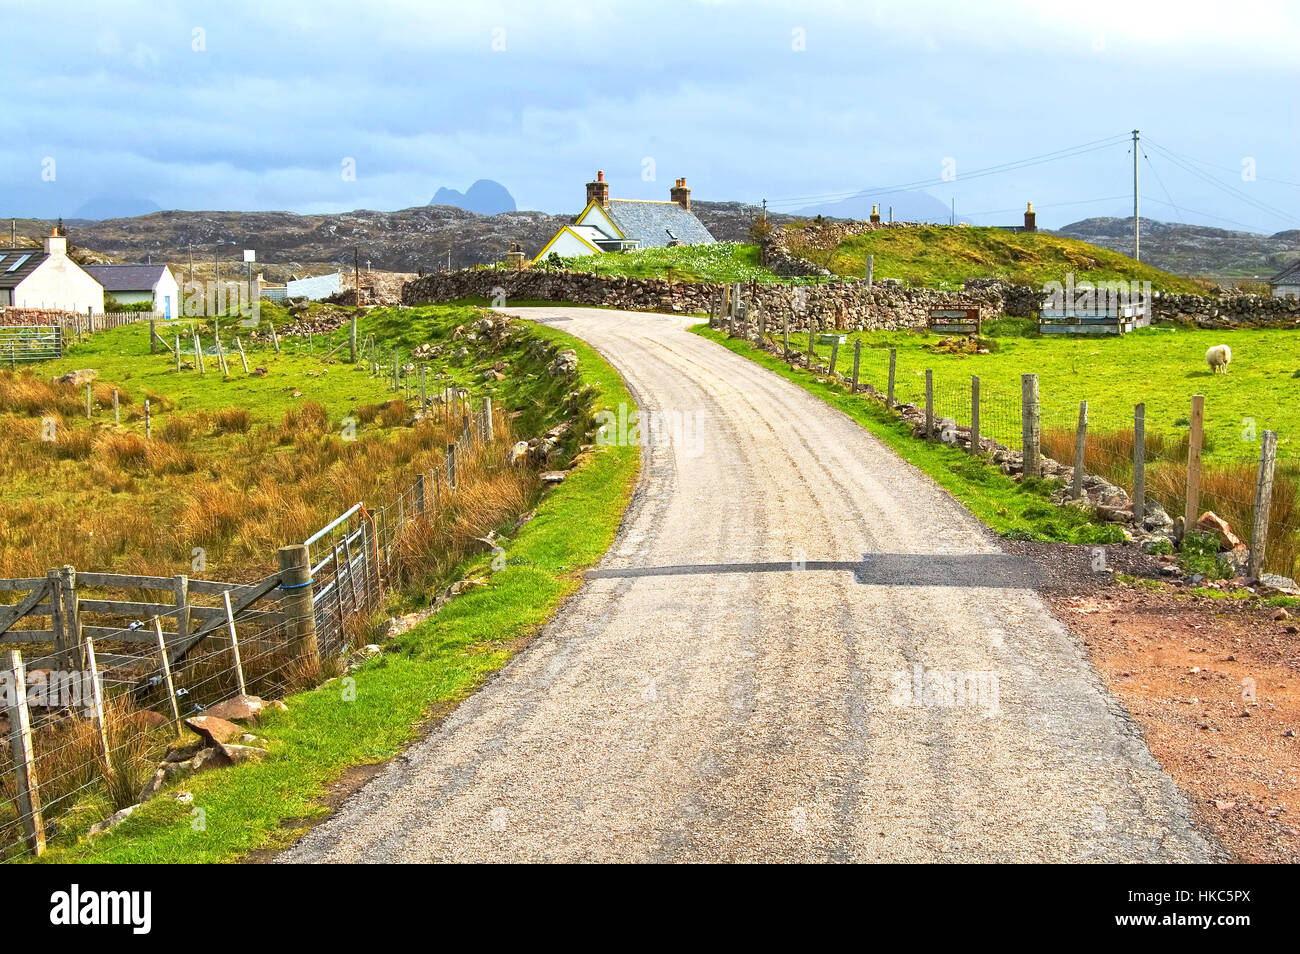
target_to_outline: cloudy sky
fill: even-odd
[[[600,167],[612,181],[615,196],[665,198],[674,177],[687,176],[696,199],[768,200],[771,209],[792,209],[863,190],[887,204],[891,187],[915,184],[971,222],[1014,221],[1029,199],[1047,226],[1130,210],[1132,159],[1123,134],[1141,128],[1144,215],[1267,232],[1300,227],[1299,5],[1293,3],[1106,0],[1087,2],[701,2],[383,2],[40,3],[0,1],[5,134],[0,141],[0,215],[71,216],[91,199],[144,199],[164,208],[319,211],[403,208],[428,202],[439,185],[463,190],[480,177],[510,188],[520,207],[572,213],[582,206],[583,184]]]

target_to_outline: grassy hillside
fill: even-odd
[[[1017,283],[1039,286],[1048,281],[1064,281],[1067,272],[1072,272],[1077,280],[1109,280],[1150,281],[1154,289],[1173,292],[1204,293],[1204,288],[1191,280],[1137,262],[1123,254],[1077,240],[1045,233],[1017,233],[995,228],[930,226],[915,228],[877,230],[847,239],[830,249],[819,244],[816,229],[790,229],[788,235],[791,251],[844,277],[864,277],[867,255],[874,255],[874,277],[899,279],[906,284],[942,288],[959,288],[967,278],[1002,278]]]
[[[726,282],[748,281],[771,282],[788,281],[759,264],[758,246],[736,243],[718,243],[710,246],[683,246],[671,248],[652,248],[636,251],[560,259],[557,266],[566,270],[636,278],[667,278],[675,281]]]

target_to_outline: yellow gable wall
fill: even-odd
[[[588,225],[598,229],[610,237],[624,238],[626,237],[618,228],[603,208],[592,201],[578,218],[575,224],[580,225]]]

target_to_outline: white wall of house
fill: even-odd
[[[599,205],[593,204],[576,220],[575,225],[585,225],[596,228],[611,239],[622,238],[621,234],[605,210]]]
[[[596,254],[591,245],[583,241],[576,235],[565,227],[557,235],[539,254],[536,260],[543,261],[552,254],[557,254],[563,257],[575,257]]]
[[[61,237],[46,238],[48,258],[13,290],[13,304],[17,307],[58,309],[82,313],[103,313],[104,289],[97,280],[66,256],[66,240]]]
[[[153,287],[154,310],[171,318],[181,317],[183,311],[181,305],[179,285],[169,267],[164,268],[160,277]]]
[[[1284,297],[1300,297],[1300,284],[1279,284],[1272,287],[1272,293],[1273,297],[1283,298]]]

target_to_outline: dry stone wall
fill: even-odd
[[[750,321],[764,314],[770,327],[781,327],[788,317],[791,331],[807,330],[810,316],[815,317],[819,328],[842,330],[897,330],[923,328],[933,308],[978,307],[984,322],[1005,315],[1027,317],[1038,315],[1044,290],[994,279],[970,279],[961,292],[907,287],[888,279],[868,285],[864,279],[797,285],[745,283],[742,298],[750,307]],[[442,302],[471,297],[510,302],[524,300],[567,302],[628,310],[680,313],[708,313],[719,286],[706,283],[600,276],[589,273],[491,268],[437,273],[404,284],[402,291],[403,304]],[[1161,294],[1153,302],[1154,319],[1190,323],[1203,328],[1300,326],[1300,300],[1245,295],[1221,297]]]

